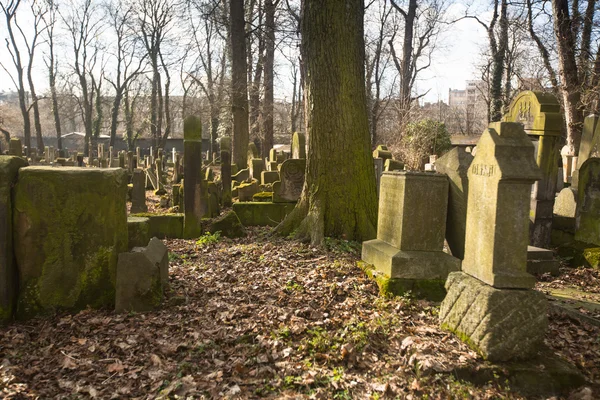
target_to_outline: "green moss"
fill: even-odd
[[[188,116],[184,121],[184,141],[192,140],[195,141],[201,141],[202,137],[202,124],[200,118],[193,116]]]
[[[183,232],[184,214],[180,213],[159,214],[145,213],[140,213],[136,214],[132,214],[131,217],[141,217],[148,218],[148,233],[149,237],[156,237],[160,239],[169,238],[183,238]]]
[[[230,211],[221,217],[216,219],[209,224],[208,231],[212,233],[221,232],[222,236],[233,238],[244,237],[246,234],[245,230],[237,215],[234,211]]]
[[[129,217],[127,223],[128,228],[129,248],[146,246],[151,238],[149,232],[149,218],[143,217]]]
[[[472,341],[470,337],[462,332],[452,329],[448,324],[444,323],[442,323],[440,327],[443,330],[451,332],[457,336],[460,340],[466,344],[473,350],[478,353],[478,354],[484,358],[485,358],[480,348]]]
[[[238,202],[233,204],[233,209],[244,226],[275,226],[284,219],[286,215],[292,211],[295,205],[290,203],[274,203],[252,202]]]
[[[273,197],[273,193],[271,192],[260,192],[253,195],[253,201],[258,202],[272,202]]]
[[[89,306],[94,307],[111,306],[114,302],[117,254],[127,249],[127,234],[125,200],[126,194],[125,173],[117,170],[96,171],[67,168],[59,169],[32,167],[23,170],[21,177],[15,189],[15,206],[14,221],[16,229],[16,240],[17,258],[22,268],[20,272],[21,292],[17,309],[17,317],[22,318],[57,309],[81,309]]]

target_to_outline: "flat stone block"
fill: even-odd
[[[115,311],[120,312],[134,311],[139,312],[155,310],[161,304],[165,287],[168,282],[168,250],[160,240],[153,238],[146,247],[138,247],[129,252],[119,254],[117,271],[116,288]]]
[[[262,171],[261,176],[261,183],[262,185],[271,184],[275,182],[275,181],[279,181],[279,172],[276,170],[272,170],[270,171]]]
[[[497,289],[461,272],[450,273],[446,285],[447,295],[440,307],[440,324],[443,329],[453,332],[486,360],[495,361],[505,361],[517,359],[526,359],[536,354],[542,344],[547,326],[547,300],[543,294],[532,290]]]
[[[553,260],[554,258],[554,254],[552,250],[542,248],[533,246],[528,246],[527,249],[527,259],[530,260]]]
[[[275,226],[285,218],[285,216],[291,212],[296,204],[282,203],[250,202],[239,202],[233,204],[233,209],[244,226]]]
[[[159,214],[141,213],[131,215],[131,217],[141,217],[148,218],[148,233],[149,237],[156,237],[160,239],[171,238],[183,238],[183,234],[184,214],[180,213],[166,214]]]
[[[14,205],[13,210],[15,255],[19,269],[20,289],[17,313],[17,318],[27,318],[35,315],[62,309],[76,311],[90,306],[94,308],[114,305],[117,256],[128,248],[128,234],[126,208],[127,177],[125,171],[119,168],[109,169],[99,169],[68,167],[57,168],[47,167],[27,167],[20,170],[18,181],[14,189]]]
[[[246,236],[245,229],[237,215],[234,211],[230,211],[223,215],[219,217],[212,221],[207,230],[212,233],[220,232],[222,236],[233,238],[243,237]]]
[[[133,217],[129,216],[127,221],[129,244],[129,249],[136,247],[142,247],[146,245],[150,239],[149,228],[149,218],[143,217]]]
[[[402,251],[379,239],[372,240],[363,242],[362,251],[362,260],[370,264],[374,265],[377,270],[385,274],[391,278],[412,279],[436,279],[445,280],[450,272],[456,271],[460,270],[461,261],[442,251]]]

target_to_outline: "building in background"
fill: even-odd
[[[487,124],[488,116],[488,101],[486,100],[487,86],[485,82],[478,80],[470,80],[466,82],[466,89],[449,89],[449,99],[448,104],[451,111],[448,125],[453,126],[451,133],[455,134],[468,135],[480,134]]]

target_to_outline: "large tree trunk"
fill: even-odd
[[[552,0],[554,23],[554,30],[557,43],[561,95],[562,95],[567,131],[567,143],[573,146],[575,155],[578,154],[583,120],[583,112],[579,108],[581,101],[581,87],[578,78],[578,68],[576,62],[575,49],[576,51],[575,41],[571,27],[571,20],[569,16],[569,7],[568,0]]]
[[[362,241],[374,238],[376,234],[377,210],[376,188],[373,161],[371,157],[364,74],[364,33],[363,24],[364,6],[362,0],[304,0],[302,21],[302,56],[306,70],[305,95],[309,149],[304,189],[296,207],[276,229],[284,235],[294,231],[299,239],[309,239],[314,244],[321,244],[326,236]]]
[[[57,148],[62,151],[62,133],[60,121],[60,115],[58,102],[58,98],[56,88],[56,79],[54,67],[54,62],[53,47],[50,47],[50,56],[49,79],[52,102],[52,109],[57,140]]]
[[[230,13],[232,80],[231,103],[233,119],[233,137],[232,162],[242,169],[247,167],[247,156],[249,136],[248,113],[247,76],[246,49],[244,18],[244,4],[243,0],[231,0],[230,5]]]
[[[264,155],[268,154],[274,143],[273,135],[274,135],[273,119],[274,87],[274,64],[275,42],[275,15],[276,3],[272,0],[265,0],[265,42],[264,75],[264,92],[263,115],[263,121],[264,133],[262,149]]]
[[[118,87],[113,102],[111,113],[110,137],[109,146],[114,146],[115,142],[117,129],[118,125],[118,118],[120,106],[123,94],[121,87]]]
[[[500,121],[503,113],[503,80],[506,55],[508,44],[508,31],[507,0],[502,0],[501,4],[499,24],[500,24],[500,30],[497,50],[493,56],[492,74],[490,88],[491,103],[490,118],[490,122]]]

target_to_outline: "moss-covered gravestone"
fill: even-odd
[[[296,202],[300,197],[303,187],[305,179],[306,159],[288,159],[282,163],[279,171],[280,181],[273,182],[273,202]]]
[[[533,146],[520,123],[492,123],[481,137],[477,146],[477,152],[468,172],[469,183],[466,228],[465,257],[462,264],[462,272],[451,273],[446,284],[448,293],[440,308],[440,319],[442,327],[455,333],[485,358],[494,361],[503,361],[515,358],[526,358],[537,351],[537,346],[542,343],[547,325],[545,298],[543,294],[529,289],[535,284],[535,278],[526,272],[531,184],[542,176],[533,157]]]
[[[508,113],[503,117],[503,121],[510,122],[517,122],[523,124],[526,134],[538,139],[536,158],[537,164],[541,172],[541,179],[535,183],[532,195],[532,200],[531,218],[533,222],[530,233],[530,244],[537,247],[548,248],[551,241],[553,214],[553,208],[557,183],[558,169],[559,148],[563,126],[563,120],[560,108],[560,104],[553,94],[539,92],[525,91],[518,94],[512,103]]]
[[[600,245],[600,158],[589,158],[581,167],[579,171],[579,176],[577,196],[576,226],[575,239],[582,242],[593,244]]]
[[[126,208],[127,175],[123,169],[85,169],[74,167],[55,168],[47,167],[27,167],[21,169],[14,190],[13,220],[14,224],[14,247],[19,273],[19,296],[16,317],[25,318],[59,309],[78,310],[88,307],[101,307],[114,305],[117,256],[128,248],[128,232]]]
[[[14,260],[11,188],[17,180],[19,168],[27,166],[27,160],[18,156],[0,156],[0,323],[5,322],[11,319],[13,314],[16,303],[18,280],[17,267]]]
[[[362,260],[374,266],[377,274],[382,275],[378,281],[387,280],[385,287],[394,288],[393,294],[399,294],[411,290],[418,296],[440,301],[444,295],[444,283],[449,273],[460,269],[460,260],[443,252],[448,194],[448,182],[445,175],[439,174],[412,172],[386,172],[382,175],[380,192],[377,239],[364,242],[362,248]]]
[[[202,169],[202,127],[200,119],[194,116],[188,116],[184,122],[184,175],[185,179],[184,202],[184,237],[189,238],[199,237],[202,231],[201,224],[201,218],[208,212],[208,205],[204,194],[206,191]]]
[[[306,141],[304,133],[295,132],[292,137],[291,152],[292,154],[291,159],[306,159]]]
[[[464,256],[468,186],[467,172],[473,159],[472,154],[468,152],[462,147],[455,147],[436,161],[436,170],[447,175],[449,179],[449,201],[446,228],[446,239],[453,255],[462,260]]]

